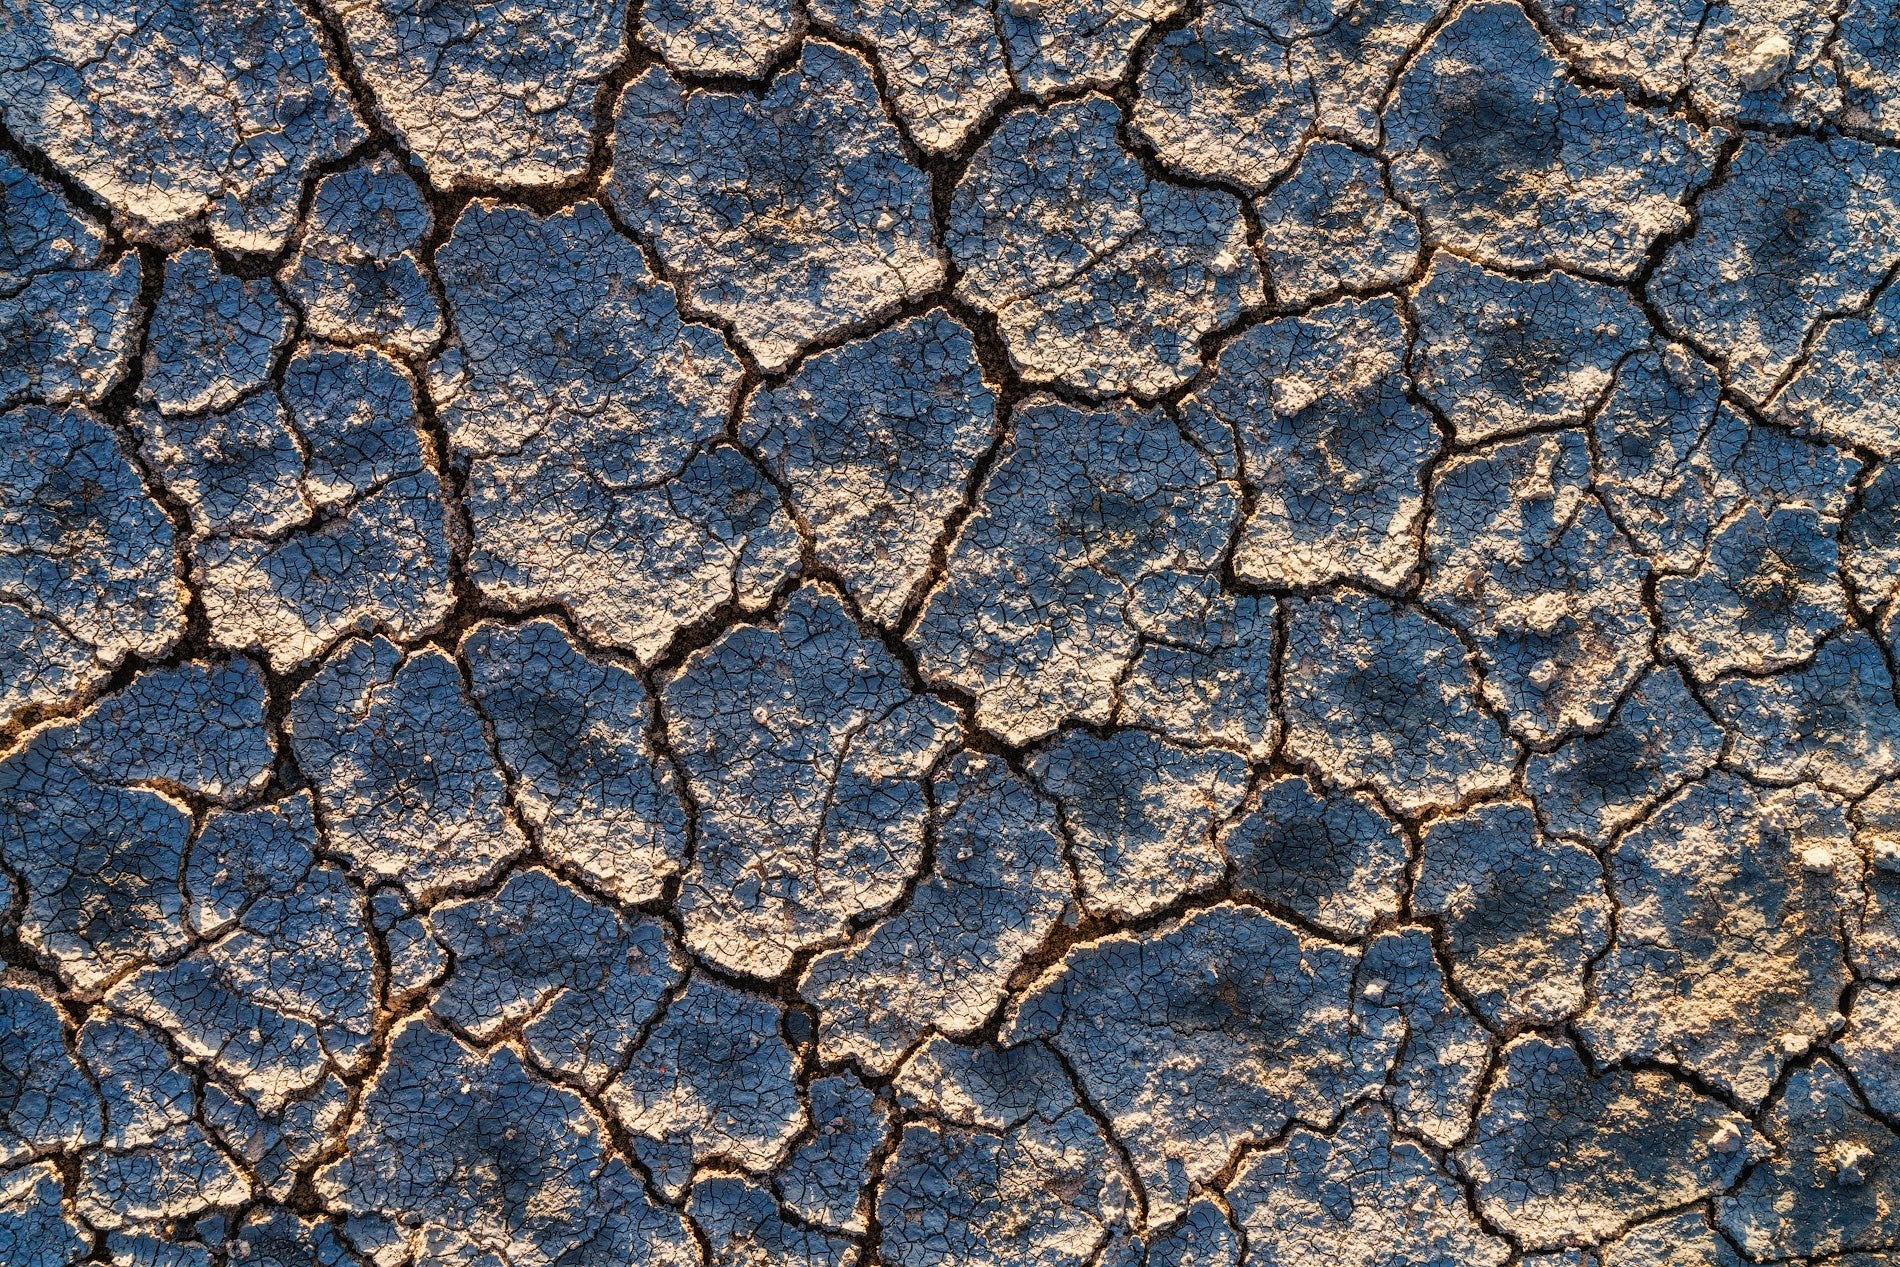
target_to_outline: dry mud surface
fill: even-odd
[[[1739,1267],[1746,1263],[1900,1265],[1900,9],[1854,0],[0,0],[0,1267]]]

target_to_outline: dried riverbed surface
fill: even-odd
[[[0,1267],[1736,1267],[1749,1262],[1900,1264],[1900,11],[1859,0],[51,0],[0,1]]]

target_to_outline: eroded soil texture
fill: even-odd
[[[0,1267],[1900,1267],[1900,9],[1851,0],[0,0]]]

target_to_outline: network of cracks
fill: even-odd
[[[644,0],[4,0],[0,48],[0,1263],[10,1267],[1017,1267],[1691,1267],[1900,1260],[1900,13],[1867,0]]]

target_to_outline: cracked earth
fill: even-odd
[[[1750,1262],[1900,1265],[1900,11],[1865,0],[133,0],[0,0],[0,1267],[1737,1267]]]

